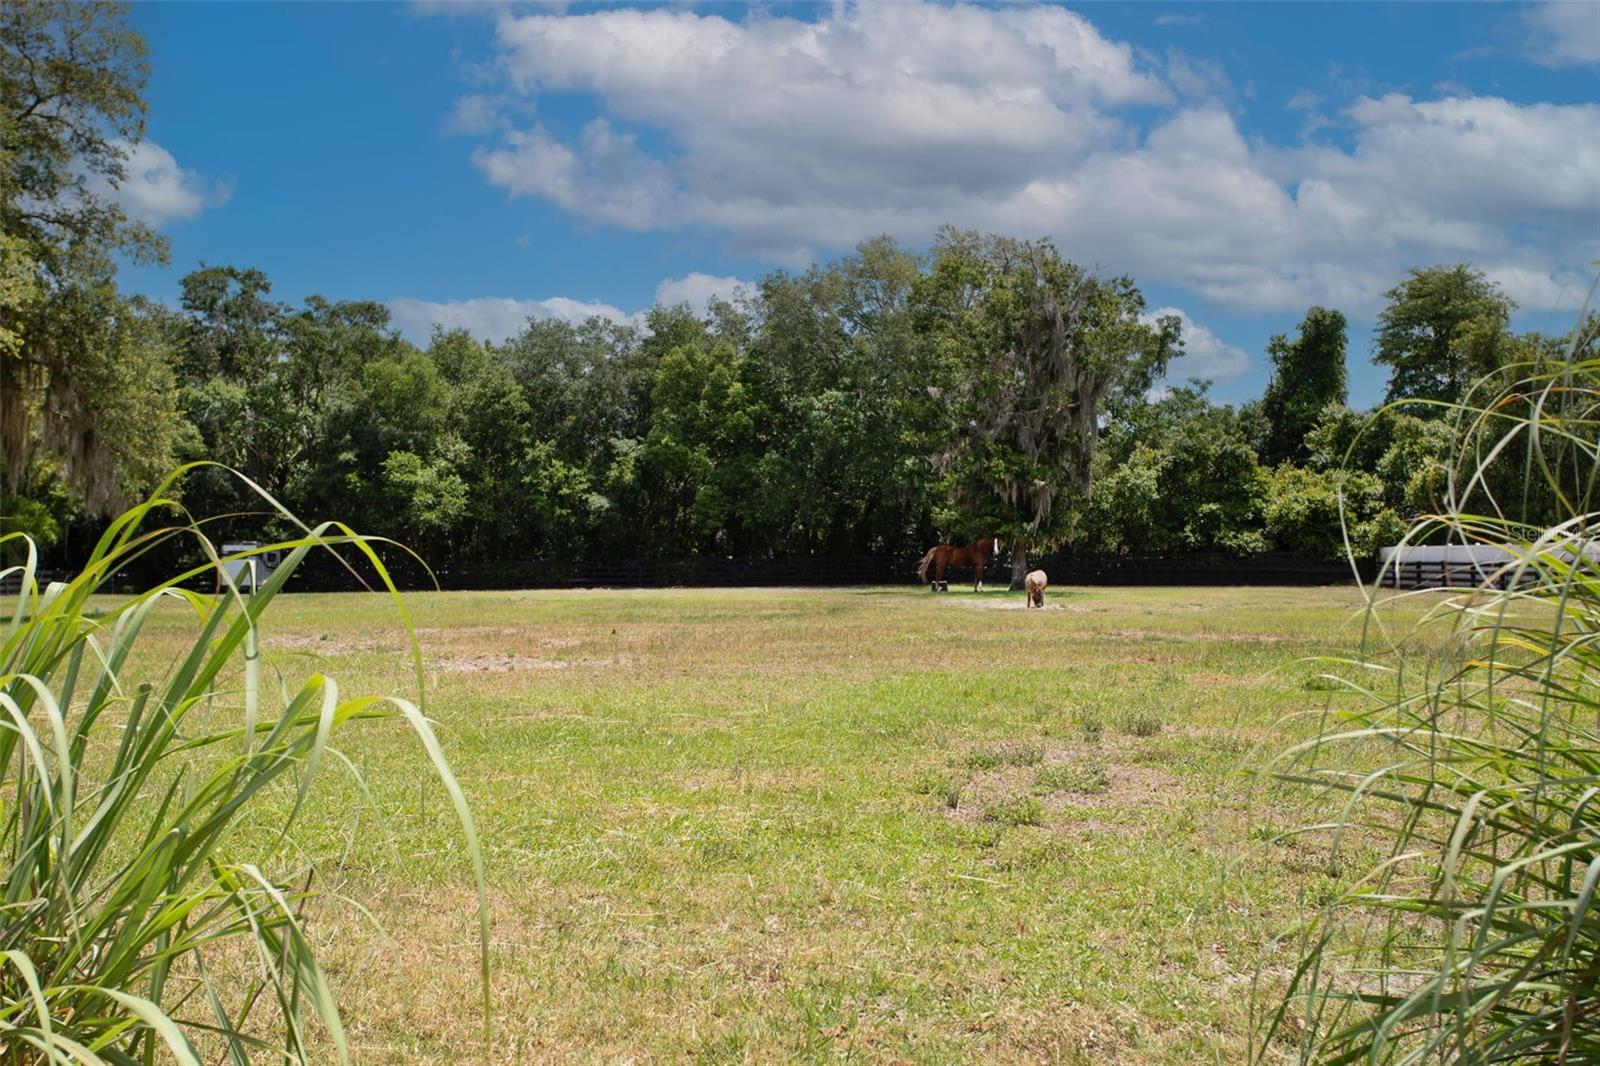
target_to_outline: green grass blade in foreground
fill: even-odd
[[[1503,545],[1514,557],[1484,587],[1454,592],[1429,618],[1444,634],[1428,663],[1413,662],[1428,641],[1397,635],[1390,648],[1373,646],[1370,666],[1393,669],[1394,693],[1331,702],[1318,735],[1287,750],[1262,771],[1290,792],[1318,795],[1331,816],[1314,818],[1306,836],[1326,835],[1332,852],[1328,900],[1300,930],[1301,961],[1280,984],[1252,1054],[1261,1061],[1287,1052],[1309,1062],[1600,1062],[1600,916],[1594,912],[1600,873],[1600,827],[1595,818],[1600,755],[1600,557],[1588,533],[1596,523],[1597,439],[1600,435],[1600,361],[1574,359],[1554,369],[1508,373],[1476,411],[1464,404],[1450,506],[1406,539],[1417,543],[1441,533],[1454,543]],[[1507,463],[1523,478],[1544,479],[1516,494],[1554,509],[1508,518],[1491,486],[1507,484]],[[1336,860],[1340,848],[1378,855],[1371,869],[1351,877]],[[1375,588],[1368,595],[1370,613],[1381,605]]]
[[[0,849],[7,865],[0,886],[0,1057],[66,1062],[198,1061],[219,1055],[247,1062],[249,1049],[280,1048],[274,1057],[304,1062],[331,1050],[342,1062],[349,1055],[337,1004],[300,925],[311,895],[284,887],[305,877],[304,859],[293,858],[293,828],[336,738],[364,719],[391,718],[409,723],[450,797],[466,841],[478,894],[486,1054],[489,1037],[487,911],[482,853],[469,809],[420,704],[421,648],[404,606],[373,545],[344,526],[327,525],[270,547],[288,554],[276,572],[248,595],[232,585],[216,598],[177,587],[220,559],[196,522],[158,523],[171,511],[169,478],[150,500],[112,522],[77,578],[39,590],[31,544],[0,648],[0,776],[12,796],[0,808]],[[368,560],[389,595],[411,645],[419,700],[340,699],[333,680],[316,675],[273,707],[249,660],[264,613],[309,551],[343,547]],[[209,562],[98,611],[89,599],[133,559],[174,538],[187,539]],[[152,610],[176,596],[194,615],[194,634],[164,670],[140,638]],[[279,1007],[274,1020],[251,1010],[258,994],[224,980],[206,959],[238,940],[255,944],[259,981]],[[293,784],[291,801],[281,804],[269,787],[285,777]],[[271,837],[239,832],[276,822]],[[191,1000],[205,1008],[199,1019],[187,1016]],[[303,1024],[314,1018],[323,1035],[316,1038]]]

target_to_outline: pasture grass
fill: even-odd
[[[1057,792],[1071,792],[1092,794],[1106,791],[1110,785],[1109,773],[1101,763],[1059,763],[1039,768],[1034,780],[1035,793],[1047,794]]]
[[[1319,668],[1302,657],[1352,652],[1359,638],[1357,589],[1053,589],[1050,610],[1023,611],[1020,593],[928,595],[896,589],[595,591],[422,594],[407,597],[427,660],[426,708],[475,815],[488,867],[495,1022],[489,1061],[1024,1061],[1176,1063],[1241,1061],[1249,1045],[1251,981],[1293,968],[1266,945],[1328,892],[1327,864],[1293,842],[1253,838],[1250,787],[1238,768],[1291,740],[1293,713],[1344,696],[1306,688]],[[296,843],[318,863],[322,894],[305,922],[338,997],[356,1062],[456,1063],[481,1056],[474,888],[445,794],[400,726],[375,722],[341,744],[353,772],[322,779],[303,813]],[[407,644],[376,596],[285,595],[265,621],[263,683],[324,668],[353,691],[408,692]],[[162,609],[149,637],[182,641],[182,613]]]
[[[1161,732],[1164,723],[1160,715],[1152,711],[1145,710],[1135,712],[1125,715],[1119,724],[1124,731],[1136,737],[1152,737]]]

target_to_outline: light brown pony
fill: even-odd
[[[1034,570],[1026,575],[1025,582],[1025,588],[1027,596],[1027,606],[1031,608],[1044,608],[1044,592],[1048,585],[1047,574],[1042,570]]]
[[[928,581],[928,570],[931,564],[934,571],[931,587],[932,591],[948,591],[948,583],[944,576],[947,568],[953,566],[972,566],[975,572],[975,591],[981,591],[985,567],[990,560],[998,555],[1000,542],[997,537],[989,536],[977,540],[972,546],[963,548],[940,544],[930,549],[920,560],[917,570],[919,581]]]

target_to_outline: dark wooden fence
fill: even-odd
[[[1113,585],[1314,586],[1350,583],[1356,579],[1348,563],[1313,560],[1277,552],[1245,558],[1216,555],[1128,556],[1078,556],[1058,552],[1029,565],[1031,569],[1043,569],[1053,585]],[[1374,569],[1369,562],[1361,566],[1360,575],[1363,580],[1371,580]]]
[[[1491,565],[1480,562],[1441,560],[1406,560],[1398,563],[1391,561],[1382,566],[1377,578],[1386,587],[1409,589],[1466,588],[1508,588],[1513,581],[1519,581],[1523,587],[1537,582],[1537,572],[1530,568],[1519,573],[1514,567],[1498,563]]]
[[[417,591],[437,584],[444,590],[601,587],[687,587],[916,585],[916,558],[884,555],[788,557],[745,559],[706,556],[680,560],[639,561],[616,564],[522,560],[438,567],[431,578],[413,559],[391,555],[385,560],[398,587]],[[1353,580],[1349,566],[1276,554],[1241,559],[1223,556],[1099,557],[1055,553],[1029,565],[1046,571],[1053,585],[1310,586],[1348,583]],[[382,587],[364,560],[349,570],[327,552],[313,552],[289,579],[290,591],[350,591]],[[137,567],[119,575],[112,588],[127,590],[149,587],[162,577],[153,567]],[[1010,562],[1004,558],[986,574],[986,585],[1003,588],[1010,580]],[[950,569],[945,576],[953,588],[972,583],[972,569],[964,567]],[[215,578],[202,576],[188,583],[198,590],[211,591]],[[0,595],[15,593],[17,578],[13,575],[0,583]],[[1364,580],[1372,580],[1374,568],[1368,564],[1361,573]]]
[[[439,567],[433,576],[444,589],[501,589],[591,587],[691,587],[916,585],[916,558],[884,555],[810,556],[746,559],[706,556],[680,560],[655,560],[620,563],[554,563],[531,560]],[[1029,567],[1045,569],[1055,585],[1207,585],[1310,586],[1348,583],[1354,579],[1348,566],[1275,554],[1242,559],[1223,556],[1091,557],[1058,554],[1048,556]],[[291,589],[332,591],[362,588],[362,581],[326,556],[312,555],[291,580]],[[430,588],[431,580],[414,564],[398,561],[392,574],[402,588]],[[985,575],[987,585],[1004,587],[1010,580],[1010,562],[1003,559]],[[951,568],[945,575],[953,587],[972,582],[972,569]],[[357,570],[370,584],[370,573],[363,567]],[[1370,566],[1361,575],[1370,580]]]

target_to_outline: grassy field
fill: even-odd
[[[1052,589],[1048,610],[1023,611],[1020,593],[935,595],[911,586],[897,589],[459,593],[408,597],[427,660],[427,705],[477,818],[489,866],[495,1010],[493,1061],[891,1061],[1238,1062],[1244,1056],[1252,979],[1282,973],[1292,958],[1267,954],[1268,937],[1328,890],[1310,849],[1260,846],[1241,766],[1289,738],[1281,719],[1327,700],[1302,657],[1355,649],[1357,589]],[[480,1054],[474,897],[458,829],[414,742],[400,726],[372,725],[347,734],[341,748],[370,784],[364,792],[349,775],[320,789],[296,843],[322,864],[311,926],[338,990],[359,1062],[454,1062]],[[267,661],[292,685],[319,669],[336,677],[344,693],[409,691],[404,634],[382,597],[302,595],[279,600],[265,623]],[[187,624],[175,607],[159,621],[175,647]]]

